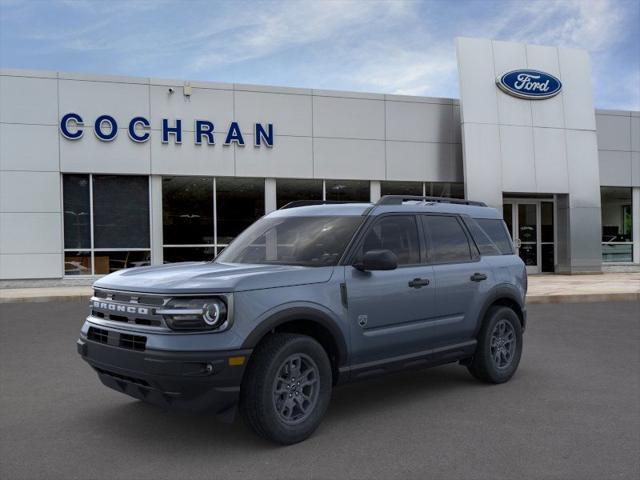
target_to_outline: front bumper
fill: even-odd
[[[244,350],[200,352],[177,352],[154,350],[136,351],[90,340],[82,334],[77,342],[77,349],[82,358],[94,368],[103,384],[113,389],[131,396],[160,406],[197,411],[212,411],[216,413],[222,413],[234,406],[238,401],[243,373],[252,350]],[[244,357],[243,365],[238,365],[238,357]]]

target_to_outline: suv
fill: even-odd
[[[527,283],[525,265],[515,253],[507,230],[497,211],[479,202],[426,197],[384,196],[376,203],[293,202],[261,218],[242,233],[212,262],[192,262],[120,270],[96,281],[89,313],[77,342],[78,352],[94,369],[104,385],[155,405],[214,411],[230,422],[238,404],[245,421],[260,435],[283,445],[303,441],[317,428],[329,404],[332,388],[338,384],[396,370],[460,362],[476,379],[495,384],[509,380],[519,365],[526,318],[525,297]]]

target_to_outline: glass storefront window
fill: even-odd
[[[64,221],[64,249],[91,249],[91,237],[90,198],[90,184],[88,175],[63,175],[63,199]]]
[[[602,248],[603,262],[633,262],[632,213],[632,189],[625,187],[601,187],[602,242]]]
[[[381,196],[388,195],[398,195],[419,196],[423,196],[423,182],[412,182],[390,181],[381,181]]]
[[[554,237],[554,202],[541,202],[540,206],[541,226],[540,224],[541,240],[541,250],[540,267],[542,272],[553,272],[555,268]]]
[[[322,180],[292,179],[276,179],[276,193],[277,209],[291,202],[301,200],[322,200],[323,192],[323,184]]]
[[[146,266],[150,265],[150,251],[105,251],[99,250],[94,252],[94,266],[96,275],[105,275],[122,269],[136,267]]]
[[[65,275],[80,275],[107,274],[120,269],[150,264],[149,185],[149,177],[141,176],[111,175],[72,175],[63,175],[64,234],[64,267]]]
[[[217,228],[217,245],[226,245],[252,223],[265,214],[264,190],[265,186],[265,179],[216,177],[216,206]]]
[[[383,181],[381,184],[381,196],[386,195],[409,195],[456,198],[464,199],[464,183],[436,182],[409,182]]]
[[[513,205],[509,203],[505,203],[503,206],[503,218],[507,227],[509,235],[513,237]]]
[[[193,177],[164,177],[162,185],[163,239],[164,245],[214,245],[213,196],[213,182],[211,178]]]
[[[209,261],[215,258],[216,252],[214,245],[209,247],[164,247],[163,252],[164,262],[168,263],[194,261]]]
[[[370,181],[346,180],[325,180],[325,200],[342,201],[355,201],[370,202]]]
[[[163,257],[165,263],[188,261],[205,261],[213,259],[231,240],[265,213],[264,193],[265,179],[251,178],[208,177],[163,177]]]
[[[135,176],[93,175],[93,204],[94,248],[150,248],[149,200],[149,177]]]
[[[64,264],[64,275],[91,275],[91,251],[65,251]]]
[[[427,182],[425,185],[426,196],[441,197],[455,198],[464,199],[464,183],[434,182]]]

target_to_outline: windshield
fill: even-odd
[[[215,262],[226,263],[263,264],[282,264],[318,267],[336,265],[353,234],[362,221],[362,216],[313,216],[307,217],[290,216],[270,218],[265,217],[253,224],[238,237],[216,258]]]

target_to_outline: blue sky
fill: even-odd
[[[640,110],[640,0],[581,0],[443,1],[348,1],[334,0],[261,2],[164,0],[0,0],[0,66],[4,67],[262,84],[445,97],[458,97],[454,37],[471,36],[586,48],[591,54],[596,107]]]

